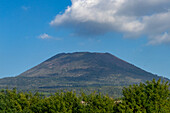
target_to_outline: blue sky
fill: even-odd
[[[170,1],[166,0],[159,1],[147,0],[149,1],[137,0],[105,0],[107,1],[99,0],[23,0],[0,0],[0,77],[16,76],[58,53],[67,52],[87,51],[94,52],[108,52],[141,68],[158,75],[170,78],[170,72],[169,68],[170,64],[170,37],[169,35],[170,25],[168,25],[170,18],[170,14],[169,10],[170,6]],[[125,2],[130,2],[130,4]]]

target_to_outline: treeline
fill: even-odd
[[[170,113],[170,97],[169,84],[170,83],[159,80],[158,81],[152,80],[153,81],[148,81],[145,83],[141,83],[138,85],[133,85],[123,89],[123,97],[120,99],[116,100],[106,95],[96,94],[95,92],[90,94],[91,95],[87,95],[84,93],[80,94],[82,95],[77,96],[75,92],[65,92],[55,93],[55,94],[48,97],[38,93],[33,94],[31,93],[17,92],[16,89],[10,90],[1,90],[0,93],[0,113]]]

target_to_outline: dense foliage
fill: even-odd
[[[112,98],[106,95],[106,96],[99,94],[101,93],[97,94],[95,92],[88,95],[84,93],[81,93],[81,95],[78,95],[74,92],[68,91],[70,92],[65,92],[55,93],[54,95],[48,96],[48,97],[38,93],[32,94],[31,92],[29,93],[17,92],[16,89],[10,90],[1,90],[0,93],[0,113],[73,113],[127,113],[169,113],[170,111],[170,102],[169,98],[170,94],[169,90],[169,86],[168,82],[161,82],[161,80],[156,81],[154,80],[152,81],[147,81],[146,84],[142,83],[138,85],[129,86],[129,87],[123,89],[123,96],[124,97],[119,100],[115,100]]]
[[[141,83],[138,85],[129,86],[128,88],[124,88],[123,91],[123,96],[124,96],[122,100],[123,103],[119,106],[119,110],[122,112],[128,112],[147,113],[170,113],[170,100],[169,100],[170,95],[169,86],[168,82],[163,81],[162,83],[160,78],[156,83],[155,79],[151,80],[153,81],[147,81],[146,84],[142,83]]]
[[[71,92],[67,92],[57,93],[48,97],[46,97],[37,93],[33,95],[31,94],[33,93],[17,93],[16,90],[11,90],[13,91],[7,90],[2,90],[0,94],[0,113],[17,113],[15,112],[24,113],[59,113],[57,112],[66,113],[73,113],[71,112],[78,113],[98,112],[113,112],[113,106],[115,105],[114,100],[107,96],[102,96],[101,94],[97,95],[94,93],[87,95],[83,93],[82,94],[81,96],[76,96],[76,93]]]

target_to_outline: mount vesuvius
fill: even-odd
[[[0,79],[0,88],[13,88],[15,87],[19,89],[26,90],[33,90],[52,91],[60,89],[85,89],[89,91],[90,90],[96,89],[107,93],[110,93],[110,88],[115,87],[113,88],[118,88],[132,84],[136,84],[140,82],[144,82],[144,81],[153,79],[153,78],[157,79],[160,77],[153,74],[143,70],[109,53],[100,53],[80,52],[77,52],[73,53],[64,53],[58,54],[45,61],[29,70],[15,77],[11,77]]]

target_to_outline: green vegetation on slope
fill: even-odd
[[[123,89],[123,96],[120,100],[116,100],[112,98],[107,95],[105,96],[100,94],[92,93],[88,95],[84,94],[86,93],[81,93],[81,95],[76,95],[76,93],[71,91],[67,92],[63,92],[57,93],[48,97],[42,95],[38,93],[33,94],[29,93],[17,92],[16,89],[12,90],[1,90],[0,93],[0,113],[169,113],[170,111],[170,95],[169,86],[168,82],[161,82],[161,79],[156,82],[157,81],[153,80],[152,81],[148,81],[144,84],[145,83],[141,83],[138,85],[134,85]]]

